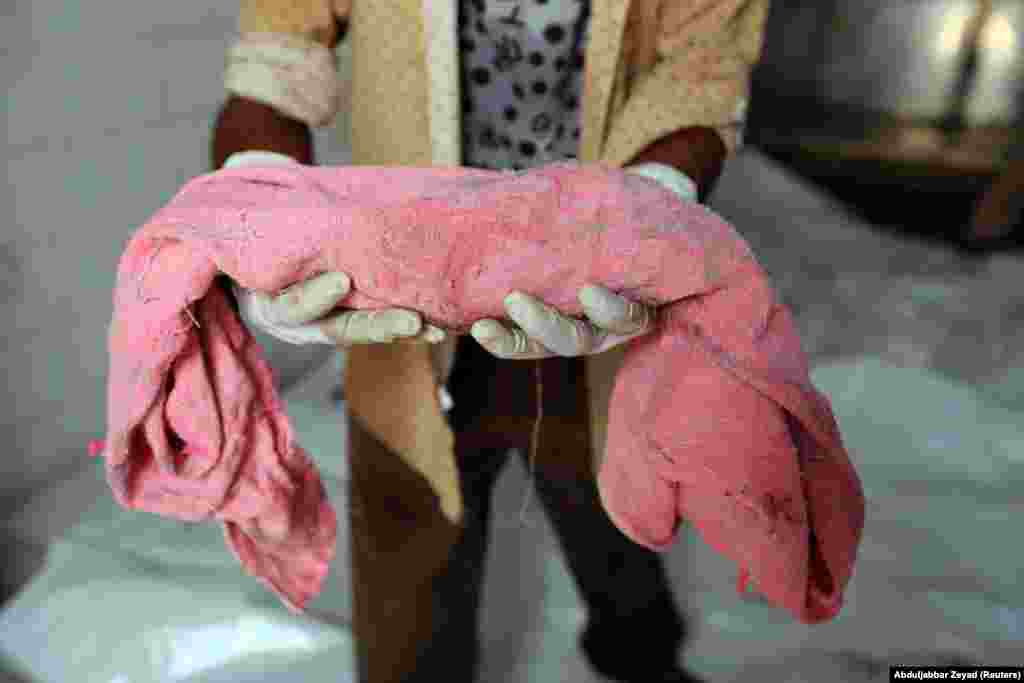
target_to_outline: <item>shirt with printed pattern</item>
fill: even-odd
[[[577,157],[580,133],[580,101],[584,48],[589,30],[590,3],[586,0],[459,0],[459,45],[461,54],[463,154],[465,165],[485,168],[518,170]]]

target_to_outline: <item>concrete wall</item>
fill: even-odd
[[[0,187],[0,364],[5,376],[0,389],[0,441],[5,447],[0,463],[0,505],[11,508],[44,483],[91,464],[84,451],[87,440],[102,435],[105,428],[106,335],[117,259],[128,236],[188,179],[207,170],[211,123],[223,98],[222,79],[224,52],[235,29],[236,3],[192,0],[135,2],[52,0],[5,0],[0,3],[0,77],[5,93],[7,182]],[[330,131],[317,132],[319,161],[338,163],[348,158],[344,143]]]

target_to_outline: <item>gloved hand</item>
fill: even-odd
[[[471,327],[470,333],[478,343],[495,356],[505,359],[535,359],[559,356],[576,356],[600,353],[651,331],[656,318],[656,308],[620,296],[600,285],[587,285],[580,290],[578,297],[586,316],[585,320],[564,315],[536,298],[522,292],[512,292],[505,299],[506,314],[516,324],[508,326],[495,319],[481,319]],[[656,180],[675,193],[682,201],[697,201],[697,188],[694,182],[681,172],[663,164],[645,163],[625,170]]]
[[[348,294],[351,284],[347,275],[339,272],[328,272],[294,285],[275,297],[259,292],[242,288],[232,282],[232,289],[238,304],[240,317],[251,328],[258,329],[280,340],[297,345],[314,344],[346,345],[403,341],[421,341],[436,343],[443,341],[447,334],[441,329],[423,322],[419,312],[397,308],[374,310],[346,310],[326,316]]]
[[[375,310],[344,310],[327,316],[351,289],[351,280],[345,273],[327,272],[296,284],[275,296],[243,288],[232,282],[231,288],[237,302],[240,316],[247,325],[280,340],[297,345],[314,344],[345,345],[402,341],[421,341],[436,343],[443,341],[447,335],[442,329],[424,323],[418,312],[399,308]],[[223,168],[242,166],[297,163],[288,156],[270,152],[252,151],[234,154],[225,161]]]

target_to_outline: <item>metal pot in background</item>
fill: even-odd
[[[823,157],[923,165],[938,173],[993,173],[1003,166],[1024,106],[1024,4],[1017,0],[774,0],[768,21],[763,59],[755,75],[748,140],[766,147],[802,148]]]

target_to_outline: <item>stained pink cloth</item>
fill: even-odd
[[[342,305],[357,308],[400,306],[418,310],[432,323],[463,332],[478,318],[504,316],[503,299],[511,290],[524,290],[573,315],[581,312],[576,293],[587,282],[599,283],[634,299],[663,303],[656,332],[631,342],[611,397],[605,462],[598,478],[603,502],[613,521],[635,541],[656,550],[670,545],[683,518],[693,523],[708,543],[739,564],[741,583],[751,576],[764,596],[805,622],[825,621],[839,612],[859,543],[865,507],[862,492],[826,398],[813,387],[791,314],[780,304],[749,248],[729,224],[699,205],[682,201],[653,181],[606,167],[560,164],[518,174],[462,169],[291,166],[224,170],[195,179],[133,236],[120,261],[111,328],[106,463],[109,484],[121,505],[187,520],[214,518],[223,521],[227,542],[247,571],[261,579],[293,609],[301,609],[320,588],[334,550],[336,520],[314,466],[296,440],[262,354],[213,279],[221,271],[248,288],[272,292],[321,272],[338,269],[351,275],[354,288]]]

